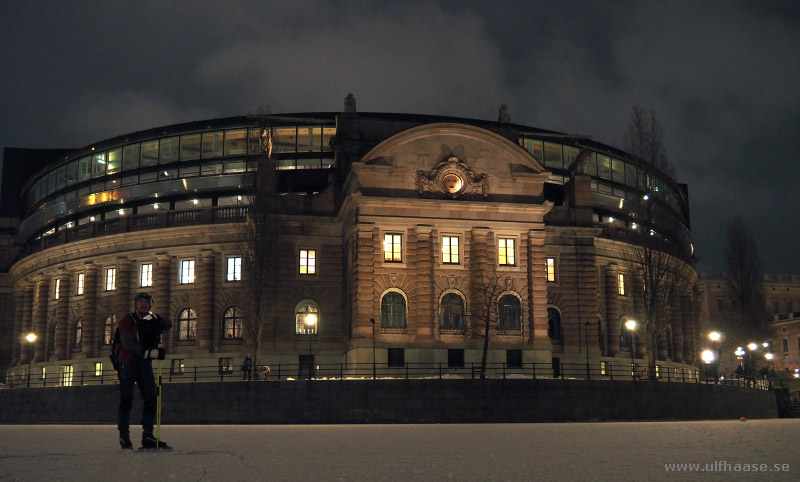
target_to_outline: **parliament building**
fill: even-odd
[[[350,95],[342,112],[254,115],[198,121],[133,132],[75,149],[5,148],[1,216],[8,253],[14,253],[2,275],[10,280],[0,308],[6,337],[7,376],[61,375],[111,370],[108,358],[115,321],[132,309],[136,292],[152,293],[155,311],[174,321],[164,342],[173,373],[214,365],[222,372],[236,371],[253,347],[247,327],[253,315],[253,292],[242,239],[259,167],[269,158],[279,210],[274,232],[275,281],[257,358],[263,364],[360,366],[374,363],[386,367],[426,364],[455,367],[481,362],[486,322],[489,326],[488,362],[514,367],[535,362],[557,374],[561,366],[584,363],[597,367],[645,358],[645,345],[625,328],[625,321],[642,317],[631,269],[631,243],[639,226],[635,214],[644,202],[659,212],[660,225],[650,234],[668,238],[683,284],[671,303],[670,321],[656,353],[660,366],[696,367],[696,285],[687,188],[644,161],[592,138],[515,124],[504,105],[495,121],[423,115],[358,112]]]

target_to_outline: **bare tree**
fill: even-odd
[[[623,147],[629,153],[634,155],[656,167],[670,178],[675,179],[674,166],[669,162],[664,141],[664,130],[653,109],[647,111],[642,107],[635,105],[630,116],[628,127],[623,137]]]
[[[766,312],[760,259],[757,244],[740,217],[736,216],[728,222],[727,231],[727,237],[724,253],[728,271],[727,276],[728,285],[734,302],[729,319],[731,324],[725,327],[728,340],[743,345],[759,336],[763,336],[764,324],[767,316]]]
[[[502,292],[501,281],[496,269],[481,270],[480,274],[472,279],[472,291],[474,296],[470,311],[471,325],[471,337],[482,339],[482,353],[480,371],[480,378],[484,379],[486,375],[489,342],[492,329],[496,329],[500,316],[499,297]]]
[[[645,200],[636,218],[637,226],[633,241],[628,249],[627,264],[635,285],[632,295],[638,298],[642,319],[637,320],[642,328],[637,333],[639,338],[643,340],[646,351],[649,376],[654,379],[657,353],[659,345],[666,332],[671,319],[672,302],[685,282],[681,272],[682,263],[674,254],[676,249],[657,229],[664,224],[656,221],[660,218],[658,209],[653,200]]]
[[[280,202],[277,192],[277,176],[275,163],[272,157],[272,128],[266,125],[261,128],[261,143],[262,153],[258,158],[256,175],[251,189],[250,202],[246,221],[241,225],[239,242],[243,258],[242,263],[243,279],[248,293],[249,309],[242,320],[247,341],[252,347],[255,365],[260,364],[260,348],[265,327],[274,317],[275,294],[277,290],[277,271],[279,259],[278,248],[278,210]]]

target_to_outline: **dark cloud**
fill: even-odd
[[[442,0],[438,1],[262,2],[8,2],[0,24],[0,60],[6,71],[0,78],[0,145],[34,147],[80,146],[119,134],[165,124],[253,112],[268,107],[274,112],[339,111],[348,92],[354,93],[361,111],[417,112],[494,119],[500,104],[508,102],[515,122],[586,135],[618,147],[633,104],[655,109],[665,128],[669,156],[676,167],[678,180],[689,185],[695,246],[702,270],[721,270],[726,221],[739,213],[754,231],[768,271],[800,273],[800,259],[791,242],[799,237],[797,180],[800,174],[791,143],[800,128],[800,91],[795,86],[800,70],[796,52],[800,51],[800,9],[795,2],[543,2]]]

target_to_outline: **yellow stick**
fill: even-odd
[[[162,405],[162,392],[161,379],[162,375],[161,371],[162,367],[162,360],[158,359],[157,362],[157,416],[156,437],[157,441],[156,448],[159,448],[160,438],[161,417]],[[159,348],[163,350],[163,334],[159,334]]]

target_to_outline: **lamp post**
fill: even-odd
[[[635,373],[634,357],[635,345],[635,330],[637,327],[637,323],[634,319],[629,319],[625,324],[626,328],[630,331],[631,339],[631,363],[632,379],[634,379]]]
[[[707,382],[708,374],[708,370],[707,366],[711,364],[715,360],[715,356],[713,351],[709,350],[704,350],[701,354],[701,358],[704,362],[705,370],[704,382],[708,383]]]
[[[708,335],[713,344],[713,351],[715,362],[719,356],[717,349],[717,342],[721,339],[721,335],[718,331],[713,331]],[[718,361],[714,364],[714,368],[715,384],[718,379]]]
[[[586,351],[586,364],[587,380],[590,380],[590,376],[589,353],[589,346],[588,333],[588,329],[590,322],[586,321],[584,327],[585,325],[585,329]]]
[[[309,380],[313,379],[312,378],[313,364],[312,343],[312,331],[317,321],[317,315],[313,313],[308,313],[305,317],[304,322],[307,327],[307,333],[309,337]]]
[[[33,345],[37,338],[37,335],[34,333],[28,333],[25,338],[28,341],[30,354],[28,362],[27,379],[26,386],[30,388],[31,370],[31,362],[34,355],[34,345]]]
[[[765,359],[769,362],[769,366],[767,374],[768,378],[769,387],[771,390],[772,386],[772,371],[773,373],[772,364],[774,356],[773,353],[766,353],[765,355]]]
[[[754,351],[760,346],[756,343],[751,342],[747,346],[749,350],[748,365],[748,373],[755,381],[756,373],[756,361]]]
[[[373,317],[370,320],[372,327],[372,361],[373,375],[373,379],[376,379],[376,365],[375,334],[375,327],[376,321]]]

